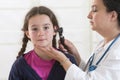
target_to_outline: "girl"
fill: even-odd
[[[61,64],[55,60],[50,57],[39,49],[43,48],[47,48],[46,49],[50,47],[54,47],[55,49],[60,51],[60,50],[56,48],[56,35],[59,30],[58,31],[59,27],[58,22],[55,16],[51,10],[46,7],[42,6],[38,6],[40,7],[35,7],[30,10],[27,14],[25,18],[23,27],[22,29],[24,33],[23,42],[22,47],[19,53],[18,54],[17,59],[14,63],[10,72],[9,79],[10,80],[64,80],[65,75],[66,73],[64,69],[60,66],[64,64],[64,60]],[[24,55],[25,48],[26,50],[27,43],[29,40],[33,43],[34,49],[30,51],[25,54]],[[76,64],[74,57],[69,54],[64,54],[74,63],[72,64]]]

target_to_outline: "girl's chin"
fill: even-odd
[[[39,45],[37,46],[43,48],[48,47],[44,45]]]
[[[39,47],[44,48],[48,46],[46,45],[35,45],[35,47],[38,47],[41,48]]]

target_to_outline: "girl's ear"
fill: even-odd
[[[56,35],[57,31],[57,27],[55,25],[54,27],[54,35]]]
[[[30,36],[28,31],[26,31],[24,32],[29,39],[30,39]]]

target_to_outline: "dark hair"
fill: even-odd
[[[118,23],[120,26],[120,0],[103,0],[103,2],[106,7],[108,12],[115,11],[116,11],[116,12],[118,15],[117,19],[118,17]]]
[[[46,7],[42,6],[38,6],[40,7],[34,7],[29,11],[25,17],[24,24],[22,30],[24,32],[24,36],[22,40],[23,44],[22,42],[22,47],[19,52],[17,58],[21,56],[23,53],[24,55],[24,53],[26,49],[26,48],[29,38],[26,36],[25,31],[28,31],[28,23],[30,18],[38,14],[41,14],[39,15],[44,14],[48,16],[49,16],[50,19],[54,27],[55,26],[56,26],[58,30],[59,26],[58,22],[56,18],[56,17],[52,11]],[[53,38],[52,44],[55,49],[56,47],[56,35],[54,35]]]

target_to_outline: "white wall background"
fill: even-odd
[[[23,23],[24,17],[29,9],[34,6],[43,5],[49,7],[56,15],[60,24],[60,26],[64,28],[64,36],[68,39],[72,41],[78,49],[82,58],[86,61],[92,51],[93,48],[100,39],[101,39],[99,35],[94,32],[92,32],[90,28],[89,21],[87,18],[88,13],[90,8],[90,0],[0,0],[0,80],[7,80],[8,78],[9,72],[18,52],[21,47],[22,32],[21,30]],[[29,46],[27,50],[31,49],[31,46]]]

